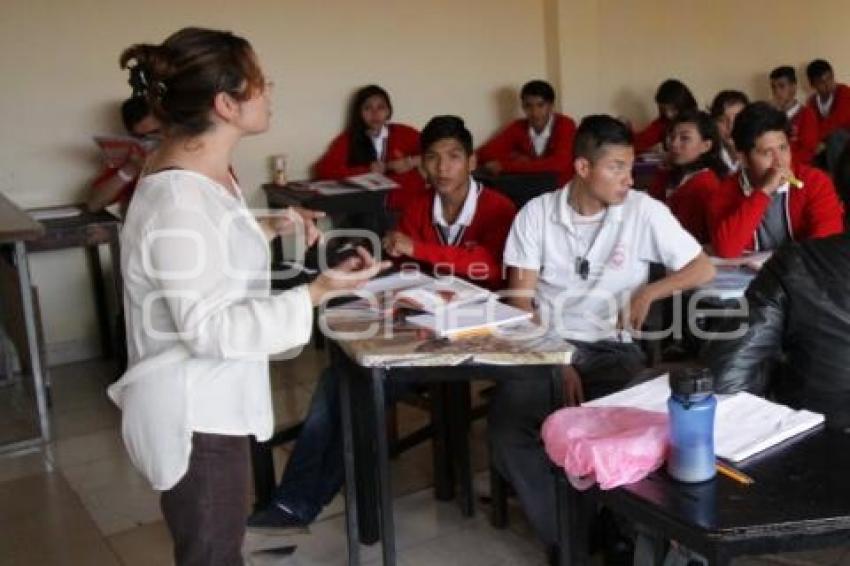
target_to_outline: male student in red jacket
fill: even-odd
[[[506,239],[517,210],[507,197],[491,189],[483,187],[470,176],[476,162],[472,149],[472,137],[461,118],[454,116],[437,116],[428,123],[421,133],[422,163],[431,191],[414,199],[404,211],[396,229],[385,236],[383,245],[390,257],[411,259],[440,274],[455,274],[492,289],[502,287],[502,255]]]
[[[491,174],[512,173],[557,172],[559,187],[565,184],[573,177],[573,166],[572,151],[576,127],[575,122],[569,117],[554,111],[555,91],[549,83],[541,80],[532,80],[522,87],[520,95],[522,108],[526,118],[514,121],[477,150],[478,163]]]
[[[792,163],[788,121],[785,114],[764,102],[749,104],[737,117],[731,134],[743,165],[739,173],[725,178],[708,203],[714,253],[721,257],[737,257],[749,251],[773,250],[788,242],[828,236],[843,231],[843,208],[831,180],[821,171],[805,165]],[[803,182],[801,187],[792,185],[795,179]]]
[[[793,161],[799,164],[811,164],[817,150],[819,139],[818,117],[811,106],[800,103],[797,99],[797,79],[795,69],[790,66],[781,66],[772,70],[769,76],[774,105],[780,110],[786,113],[790,126],[790,139]]]
[[[833,70],[830,64],[826,60],[818,59],[811,62],[807,67],[806,71],[810,85],[815,92],[809,98],[808,105],[816,114],[819,124],[819,141],[824,144],[824,164],[829,171],[834,172],[840,155],[850,136],[850,88],[846,85],[835,82]]]
[[[411,258],[445,274],[449,271],[456,275],[491,288],[500,286],[503,247],[516,211],[512,202],[500,194],[480,186],[469,176],[475,165],[471,135],[460,118],[453,116],[439,116],[432,119],[421,132],[422,163],[433,191],[425,198],[418,198],[404,210],[398,229],[385,235],[384,246],[389,255],[396,258]],[[252,514],[247,523],[249,530],[261,532],[280,532],[287,529],[301,529],[311,523],[338,492],[344,482],[339,390],[340,367],[328,366],[319,379],[300,433],[281,480],[269,506]],[[388,383],[387,398],[391,402],[405,391],[404,384]]]

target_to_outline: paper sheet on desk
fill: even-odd
[[[740,392],[732,395],[718,395],[714,434],[716,455],[733,462],[738,462],[824,423],[824,415],[804,410],[796,410],[745,392]],[[670,392],[668,375],[666,374],[647,382],[584,404],[590,406],[624,406],[640,408],[651,411],[666,412]]]

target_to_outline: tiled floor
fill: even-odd
[[[54,440],[42,451],[0,459],[0,565],[111,565],[154,566],[171,564],[171,542],[159,512],[158,497],[130,465],[119,436],[120,416],[104,394],[112,369],[108,362],[92,361],[52,369],[54,406],[52,410]],[[488,525],[485,509],[480,509],[475,518],[465,520],[454,503],[436,503],[429,488],[432,483],[430,447],[427,443],[404,454],[392,464],[399,563],[405,566],[444,565],[481,566],[546,564],[542,548],[533,537],[518,508],[512,507],[511,529],[497,532]],[[337,497],[307,534],[282,538],[249,536],[244,547],[248,564],[257,566],[336,565],[345,563],[346,549],[342,499]],[[295,422],[306,408],[316,376],[325,363],[324,353],[308,348],[296,359],[275,363],[273,377],[276,415],[279,423]],[[776,565],[850,565],[850,555],[843,549],[736,561],[736,566]],[[473,461],[480,471],[486,460],[483,422],[474,426]],[[426,417],[422,412],[405,406],[399,411],[402,431],[420,425]],[[380,564],[380,546],[362,547],[363,563]],[[296,554],[285,558],[267,550],[285,544],[297,544]],[[287,447],[275,451],[276,466],[282,466],[288,456]],[[482,492],[486,488],[487,478],[479,473],[475,482]]]

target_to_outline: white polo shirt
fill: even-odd
[[[546,125],[540,133],[537,133],[533,127],[529,125],[528,130],[529,136],[536,156],[539,157],[543,155],[550,139],[555,117],[553,112],[549,118]]]
[[[674,272],[684,267],[702,252],[701,246],[681,225],[665,205],[643,193],[631,189],[623,203],[608,207],[600,229],[588,252],[588,242],[584,241],[576,228],[573,218],[575,214],[568,203],[570,183],[564,189],[542,195],[529,202],[520,212],[514,222],[505,248],[504,263],[508,266],[538,271],[539,276],[535,297],[543,322],[565,339],[592,341],[618,338],[616,325],[619,312],[628,302],[633,292],[648,281],[649,263],[661,263]],[[586,254],[590,271],[585,281],[578,272],[576,262]]]
[[[464,229],[471,225],[476,211],[478,198],[482,189],[478,182],[470,176],[467,194],[462,208],[454,223],[450,225],[446,220],[443,213],[442,199],[439,193],[435,193],[433,202],[432,215],[434,222],[443,232],[444,241],[448,245],[454,245],[461,237]]]

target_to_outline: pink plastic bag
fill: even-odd
[[[665,459],[668,442],[668,418],[666,414],[625,407],[570,407],[559,410],[548,417],[542,426],[542,436],[547,454],[553,462],[564,469],[573,485],[578,489],[587,489],[596,481],[602,489],[610,489],[638,481],[661,466]]]

